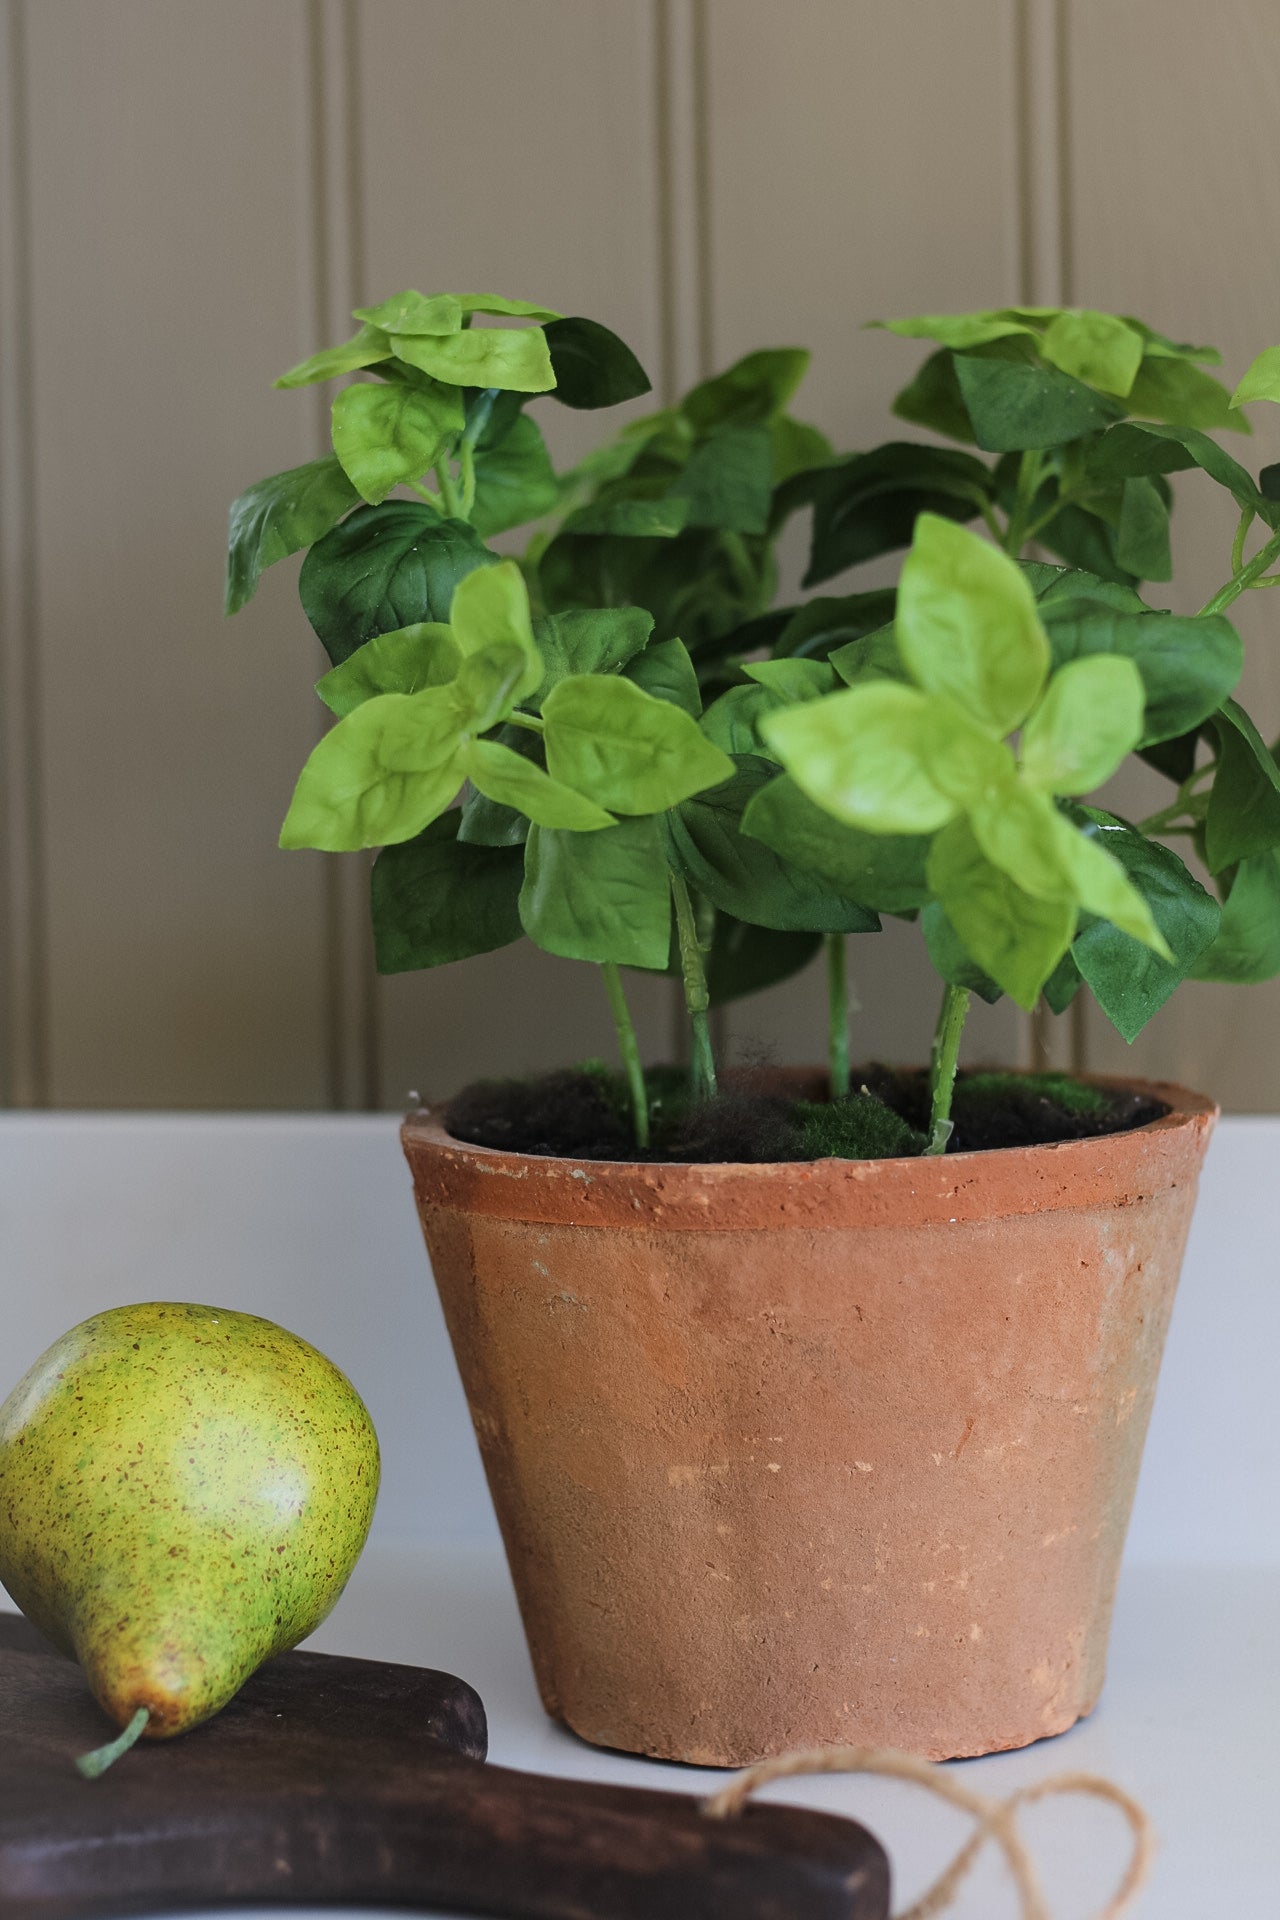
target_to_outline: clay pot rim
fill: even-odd
[[[1079,1074],[1083,1083],[1150,1094],[1170,1111],[1138,1128],[1077,1140],[930,1157],[772,1162],[639,1162],[525,1154],[466,1143],[449,1134],[432,1109],[420,1109],[402,1122],[401,1139],[421,1201],[448,1209],[512,1219],[631,1228],[762,1230],[784,1226],[825,1227],[952,1223],[1107,1203],[1121,1206],[1194,1177],[1219,1109],[1212,1099],[1174,1083],[1118,1075]],[[775,1078],[800,1086],[826,1080],[819,1069],[774,1069]]]

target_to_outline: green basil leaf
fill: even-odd
[[[471,785],[463,800],[457,834],[461,843],[495,847],[522,847],[527,837],[529,822],[526,816],[512,807],[493,801]],[[521,726],[505,723],[497,731],[495,737],[498,743],[541,767],[542,744],[540,736]]]
[[[1183,736],[1215,712],[1236,688],[1243,666],[1243,647],[1236,631],[1224,616],[1181,616],[1148,609],[1134,598],[1135,612],[1109,607],[1082,594],[1078,597],[1053,589],[1039,602],[1056,670],[1073,660],[1096,656],[1122,655],[1134,661],[1145,687],[1145,714],[1142,747]]]
[[[224,612],[233,615],[253,597],[263,569],[322,538],[360,498],[334,457],[328,456],[257,482],[233,501],[229,514]]]
[[[1224,384],[1183,359],[1148,352],[1128,397],[1130,414],[1173,425],[1208,431],[1225,430],[1250,431],[1249,422],[1231,410],[1231,396]]]
[[[522,328],[471,328],[443,335],[409,335],[392,333],[392,344],[397,357],[434,379],[455,387],[493,388],[526,393],[548,392],[554,387],[555,379],[546,337],[541,327]]]
[[[1004,989],[976,964],[965,947],[940,901],[931,899],[920,915],[920,925],[930,960],[936,972],[947,983],[976,993],[989,1004],[996,1004],[1004,995]]]
[[[302,770],[280,837],[281,847],[347,851],[393,843],[413,838],[446,809],[461,784],[458,756],[464,730],[451,686],[411,695],[387,694],[361,704],[321,739]]]
[[[599,832],[582,834],[533,826],[528,835],[519,910],[525,932],[544,950],[563,957],[664,971],[668,962],[671,914],[668,871],[659,822],[653,815],[623,821]]]
[[[317,682],[316,692],[333,713],[341,718],[369,699],[390,692],[410,694],[453,681],[463,658],[447,625],[424,621],[367,641],[340,665],[333,668]]]
[[[891,410],[898,418],[963,443],[973,443],[975,436],[956,373],[956,356],[948,349],[943,349],[929,356],[912,381],[895,396]]]
[[[553,686],[572,674],[617,672],[645,647],[653,628],[653,616],[641,607],[577,609],[541,616],[533,621],[534,640],[544,663],[544,677],[539,690],[543,699]]]
[[[1218,935],[1190,969],[1190,977],[1204,981],[1224,981],[1246,985],[1280,976],[1280,859],[1274,851],[1246,857],[1236,867],[1222,912]]]
[[[456,520],[444,520],[431,507],[413,502],[389,502],[377,508],[360,507],[311,548],[302,565],[298,586],[304,611],[333,662],[338,665],[369,638],[416,623],[448,621],[456,584],[473,569],[499,564],[470,526]]]
[[[667,499],[688,501],[687,525],[762,535],[768,528],[773,491],[773,453],[769,428],[763,424],[720,428],[695,447],[685,467],[671,488]]]
[[[723,372],[695,386],[681,402],[680,412],[701,434],[727,426],[742,427],[769,421],[782,413],[804,378],[811,357],[807,350],[795,348],[761,349],[744,356]]]
[[[788,615],[777,636],[765,641],[775,658],[828,658],[838,649],[844,648],[892,622],[896,603],[896,590],[888,588],[844,596],[817,596]]]
[[[335,454],[352,483],[369,504],[379,504],[396,485],[422,475],[435,461],[446,441],[465,424],[462,403],[456,388],[397,384],[356,383],[337,394],[332,407],[332,437]]]
[[[1122,415],[1123,406],[1057,369],[1010,360],[960,355],[955,363],[958,383],[980,447],[991,452],[1056,446],[1102,428]]]
[[[929,837],[868,833],[835,820],[805,795],[792,779],[784,775],[772,779],[750,797],[742,818],[742,833],[762,841],[788,862],[825,880],[840,893],[873,910],[904,915],[922,906],[930,894],[924,871]]]
[[[670,640],[649,645],[634,654],[623,669],[625,677],[648,694],[671,703],[695,719],[702,713],[702,703],[696,669],[681,639]]]
[[[479,534],[486,539],[552,511],[559,499],[559,489],[545,444],[537,423],[522,413],[497,445],[479,447],[475,456],[475,499],[470,519]]]
[[[716,913],[705,968],[711,1006],[724,1005],[777,984],[795,975],[810,963],[822,942],[817,933],[786,933],[741,922],[728,914]]]
[[[458,581],[448,613],[454,639],[464,656],[499,646],[519,649],[525,665],[516,686],[515,701],[526,699],[542,682],[545,668],[533,635],[528,593],[517,562],[508,559],[488,568],[471,570]]]
[[[661,498],[623,498],[592,502],[574,511],[564,521],[561,532],[578,535],[613,535],[636,539],[649,538],[670,539],[679,534],[688,522],[691,510],[691,501],[667,495]]]
[[[764,742],[760,732],[760,724],[765,715],[780,711],[785,704],[781,696],[760,684],[732,687],[712,703],[702,718],[702,730],[708,740],[728,755],[754,755],[773,758],[772,751]]]
[[[1061,1015],[1072,1002],[1083,983],[1079,970],[1069,950],[1042,988],[1044,1000],[1055,1015]]]
[[[941,784],[936,763],[940,750],[945,750],[945,722],[940,719],[937,703],[913,688],[883,682],[841,691],[826,698],[764,714],[758,723],[762,737],[801,790],[838,820],[878,833],[929,833],[943,826],[955,814],[957,801]]]
[[[1021,313],[1034,311],[1038,317],[1051,317],[1059,310],[1046,308],[1035,310],[1002,309],[960,314],[930,315],[871,322],[871,326],[889,331],[901,337],[934,341],[949,349],[966,349],[1014,335],[1026,335],[1034,339],[1039,329],[1027,324]]]
[[[836,673],[827,661],[806,659],[782,659],[743,663],[742,670],[748,677],[776,693],[783,701],[796,702],[820,698],[836,690],[839,684]]]
[[[1211,787],[1206,822],[1206,863],[1214,875],[1248,857],[1280,846],[1280,770],[1252,720],[1234,700],[1227,700],[1212,721],[1219,743],[1218,766]]]
[[[783,413],[770,419],[768,427],[772,452],[772,478],[774,487],[778,487],[798,473],[829,464],[835,452],[830,442],[818,428]]]
[[[1102,514],[1077,504],[1069,503],[1059,508],[1037,533],[1037,543],[1065,560],[1073,567],[1100,577],[1107,583],[1126,586],[1133,585],[1135,576],[1120,566],[1116,556],[1116,534],[1113,525]]]
[[[1231,494],[1241,508],[1253,512],[1273,527],[1280,526],[1280,503],[1266,500],[1247,471],[1203,432],[1181,425],[1134,420],[1112,427],[1087,451],[1087,472],[1099,480],[1178,471],[1197,466]]]
[[[1076,923],[1076,909],[1069,901],[1047,901],[1027,894],[1007,872],[986,858],[967,820],[956,820],[936,837],[926,863],[930,886],[974,964],[1026,1011],[1033,1011],[1042,988],[1069,948]]]
[[[463,314],[468,316],[478,312],[487,315],[523,318],[541,323],[557,321],[562,317],[557,311],[524,301],[510,299],[488,294],[467,294],[455,296]]]
[[[813,531],[810,561],[802,585],[813,586],[848,568],[909,544],[919,516],[926,512],[962,521],[974,518],[994,488],[991,474],[981,461],[958,450],[896,442],[833,464],[812,476]]]
[[[968,816],[974,839],[984,857],[1018,883],[1019,890],[1045,902],[1065,902],[1107,919],[1169,960],[1172,956],[1147,903],[1128,878],[1122,866],[1097,841],[1074,828],[1044,795],[1020,782],[1010,787],[996,802],[975,807]],[[952,901],[945,902],[958,928],[981,964],[987,964],[970,942]]]
[[[886,680],[909,684],[910,678],[898,648],[895,626],[888,625],[833,651],[829,656],[829,663],[846,685],[855,686],[869,682]]]
[[[349,341],[310,356],[281,375],[272,383],[276,389],[293,389],[322,382],[340,375],[369,367],[392,357],[393,349],[388,335],[379,327],[365,323]]]
[[[665,700],[655,698],[623,678],[580,674],[560,681],[543,703],[548,771],[556,778],[616,812],[635,815],[660,812],[732,775],[732,761],[702,734],[693,718]]]
[[[1135,576],[1152,581],[1168,581],[1172,579],[1169,508],[1155,479],[1149,476],[1134,476],[1123,482],[1121,512],[1116,535],[1115,552],[1118,566]]]
[[[722,785],[685,802],[667,816],[666,828],[671,861],[702,896],[737,919],[783,931],[854,932],[879,930],[878,917],[826,885],[819,877],[791,864],[757,838],[745,837],[740,827],[745,806],[775,774],[768,762],[747,760]]]
[[[1175,342],[1132,315],[1124,315],[1125,323],[1136,331],[1144,341],[1146,353],[1149,357],[1166,357],[1203,362],[1207,364],[1220,365],[1223,357],[1217,348],[1210,346],[1200,346]]]
[[[1126,1041],[1131,1042],[1213,943],[1221,916],[1219,906],[1174,853],[1104,811],[1073,807],[1071,817],[1115,859],[1146,903],[1168,949],[1164,958],[1104,919],[1095,920],[1078,933],[1071,950],[1079,972],[1090,987],[1101,1008]]]
[[[1280,346],[1274,346],[1266,349],[1256,357],[1232,395],[1230,404],[1233,409],[1258,400],[1280,402]]]
[[[651,391],[651,382],[631,349],[615,334],[599,323],[579,316],[556,319],[544,330],[554,377],[553,396],[563,404],[575,409],[595,409],[618,404]]]
[[[1049,793],[1075,795],[1086,793],[1106,781],[1143,736],[1144,684],[1136,664],[1120,655],[1099,654],[1069,663],[1053,675],[1044,694],[1024,726],[1021,739],[1021,759],[1024,778]]]
[[[1108,394],[1123,397],[1129,394],[1143,358],[1144,345],[1140,335],[1121,319],[1105,313],[1074,309],[1058,313],[1050,322],[1038,346],[1043,358],[1061,371]]]
[[[446,335],[460,331],[464,309],[457,298],[447,294],[427,296],[411,289],[388,298],[374,307],[354,309],[353,317],[388,334],[414,336]]]
[[[496,741],[472,740],[465,746],[460,763],[475,787],[491,801],[518,810],[536,825],[579,832],[597,831],[614,824],[613,816],[586,797],[555,781],[534,762]]]
[[[371,899],[376,965],[381,974],[429,968],[500,948],[522,937],[518,900],[523,867],[521,850],[472,847],[455,838],[460,815],[450,809],[413,840],[384,848],[372,865]]]
[[[1033,706],[1048,674],[1050,652],[1030,586],[1014,561],[991,545],[942,518],[923,515],[899,582],[896,625],[897,648],[916,681],[929,692],[947,694],[977,723],[1000,737],[1019,725]]]

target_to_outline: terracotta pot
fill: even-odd
[[[402,1129],[428,1247],[485,1464],[546,1710],[597,1745],[708,1765],[743,1764],[791,1746],[846,1742],[895,1745],[938,1759],[1020,1746],[1067,1728],[1098,1699],[1118,1567],[1199,1171],[1216,1107],[1170,1084],[1146,1084],[1172,1111],[1141,1129],[1100,1139],[942,1158],[754,1165],[634,1165],[519,1156],[458,1143],[427,1115]]]

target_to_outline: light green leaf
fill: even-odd
[[[687,499],[666,496],[658,499],[638,498],[621,498],[591,502],[576,510],[565,519],[560,531],[573,534],[616,535],[631,538],[673,538],[683,530],[688,521],[691,505]]]
[[[1021,740],[1022,771],[1027,781],[1049,793],[1076,795],[1086,793],[1109,778],[1127,754],[1137,746],[1143,734],[1144,685],[1134,661],[1119,655],[1098,654],[1072,662],[1058,670],[1024,727]]]
[[[707,739],[728,754],[773,757],[773,751],[764,740],[759,728],[764,716],[781,710],[786,703],[780,695],[759,684],[748,686],[734,686],[716,699],[702,717],[702,729]]]
[[[547,766],[554,779],[590,795],[603,806],[624,814],[647,814],[661,811],[733,775],[733,761],[703,736],[695,720],[668,701],[650,696],[625,678],[580,674],[561,681],[543,701]]]
[[[371,904],[377,970],[383,974],[428,968],[498,949],[522,937],[518,908],[523,862],[521,849],[474,847],[456,839],[460,815],[451,809],[411,841],[384,848],[374,863],[371,879]]]
[[[466,386],[535,393],[550,391],[556,383],[545,334],[540,328],[475,328],[440,336],[391,334],[394,351],[403,360],[433,378],[459,387]]]
[[[1020,890],[1040,900],[1070,903],[1106,919],[1168,960],[1172,957],[1144,899],[1132,885],[1121,866],[1097,842],[1072,826],[1045,795],[1019,782],[1002,795],[998,803],[975,807],[969,816],[974,838],[986,858],[1017,882]],[[946,905],[966,944],[970,944],[949,900]]]
[[[1011,310],[1001,310],[947,315],[929,315],[869,323],[905,338],[930,340],[946,348],[964,350],[1002,338],[1017,335],[1036,336],[1036,329],[1026,323]],[[1055,313],[1057,309],[1043,309],[1045,315]]]
[[[1184,359],[1167,356],[1149,349],[1127,399],[1129,411],[1134,416],[1206,431],[1225,430],[1251,432],[1250,424],[1244,416],[1231,410],[1231,393],[1221,382]]]
[[[390,693],[410,694],[451,682],[457,674],[462,656],[447,625],[424,621],[379,636],[364,643],[340,665],[330,670],[316,683],[316,692],[333,713],[341,718],[372,697]]]
[[[322,538],[360,498],[334,457],[328,456],[262,480],[242,493],[232,504],[229,514],[224,611],[230,616],[252,599],[264,568]]]
[[[449,689],[455,700],[463,726],[469,733],[482,733],[506,719],[519,700],[521,687],[527,684],[529,676],[527,654],[512,642],[496,641],[463,657],[457,674]]]
[[[303,768],[280,836],[281,847],[347,851],[407,840],[419,833],[448,806],[463,779],[457,764],[463,729],[452,688],[444,686],[413,695],[389,694],[367,701],[342,720],[319,742]]]
[[[543,437],[535,421],[522,413],[497,445],[479,448],[475,457],[476,491],[470,521],[485,539],[548,513],[558,503],[559,489]]]
[[[292,389],[325,381],[345,373],[366,368],[391,358],[393,350],[389,337],[381,328],[365,324],[350,340],[337,346],[320,351],[292,367],[272,383],[278,389]]]
[[[506,560],[497,565],[475,570],[458,582],[448,616],[456,642],[465,656],[499,645],[518,647],[526,663],[516,689],[516,701],[523,700],[543,682],[544,664],[534,640],[528,593],[517,562]]]
[[[395,486],[421,475],[432,465],[449,437],[462,429],[464,417],[461,397],[455,388],[395,384],[356,383],[338,394],[332,406],[332,436],[335,453],[349,478],[367,502],[378,505]]]
[[[784,700],[798,702],[820,698],[836,690],[840,684],[834,669],[827,661],[801,658],[785,658],[743,663],[742,670],[748,677],[774,692]]]
[[[896,638],[903,661],[922,688],[948,695],[978,724],[1001,737],[1020,724],[1036,700],[1049,670],[1050,652],[1029,585],[1016,563],[985,541],[951,521],[926,513],[917,523],[914,543],[902,570],[897,603]]]
[[[559,320],[562,316],[556,311],[532,303],[486,294],[465,294],[455,296],[464,316],[479,312],[488,315],[522,318],[541,323]]]
[[[455,334],[461,328],[463,309],[458,299],[448,294],[425,296],[415,290],[407,290],[385,300],[375,307],[353,309],[353,317],[388,334],[404,336]]]
[[[1146,608],[1133,596],[1131,609],[1120,600],[1108,604],[1103,595],[1125,593],[1100,581],[1090,587],[1088,576],[1066,574],[1039,599],[1056,669],[1072,660],[1100,655],[1123,655],[1133,660],[1143,678],[1146,703],[1142,747],[1181,736],[1216,712],[1238,684],[1243,665],[1243,647],[1232,625],[1222,616],[1178,616]],[[1069,591],[1072,581],[1082,581],[1079,593]]]
[[[644,648],[653,629],[653,616],[643,608],[628,606],[615,608],[573,609],[540,617],[533,622],[533,635],[546,670],[539,691],[544,698],[555,684],[573,674],[616,672]]]
[[[671,703],[697,719],[702,710],[701,694],[693,661],[681,640],[674,638],[663,642],[649,645],[634,654],[623,670],[625,677],[648,694]]]
[[[1280,344],[1266,349],[1256,357],[1231,397],[1230,405],[1233,409],[1258,400],[1280,402]]]
[[[1100,429],[1120,417],[1123,405],[1054,368],[1017,361],[960,354],[955,358],[956,375],[979,447],[989,451],[1006,451],[1057,446]]]
[[[1067,374],[1091,386],[1121,397],[1128,396],[1143,357],[1144,345],[1141,336],[1121,319],[1102,312],[1074,309],[1059,313],[1050,322],[1039,344],[1043,358]]]
[[[539,826],[585,832],[601,829],[615,824],[613,816],[586,797],[557,782],[532,761],[495,741],[473,740],[464,747],[460,765],[477,789],[492,801],[516,809]]]
[[[546,951],[563,957],[663,971],[667,965],[671,934],[669,875],[658,819],[648,816],[621,822],[599,832],[581,834],[535,826],[530,829],[525,851],[525,875],[519,901],[520,920],[530,938]]]
[[[936,705],[917,689],[882,681],[762,715],[758,723],[761,736],[802,791],[839,821],[875,832],[914,834],[933,832],[953,817],[957,801],[940,786],[933,765],[940,738]]]
[[[929,844],[927,836],[903,836],[869,833],[837,821],[807,797],[788,775],[773,778],[751,798],[742,816],[742,833],[760,840],[794,865],[821,877],[840,892],[873,910],[902,914],[922,906],[929,896],[924,864]]]
[[[1066,900],[1049,901],[1027,894],[1005,870],[984,855],[967,821],[957,820],[936,837],[928,856],[927,871],[930,886],[967,951],[978,967],[1027,1011],[1033,1010],[1042,988],[1069,947],[1076,924],[1076,908]]]

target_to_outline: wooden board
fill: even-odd
[[[857,1824],[794,1808],[762,1806],[729,1823],[708,1822],[692,1796],[585,1784],[489,1767],[483,1704],[465,1682],[434,1671],[302,1652],[289,1654],[262,1670],[214,1721],[172,1743],[141,1745],[96,1783],[82,1781],[71,1761],[104,1738],[104,1722],[76,1666],[50,1651],[24,1620],[0,1616],[0,1920],[88,1920],[209,1905],[339,1903],[459,1910],[523,1920],[760,1920],[887,1920],[888,1863],[877,1841]]]

